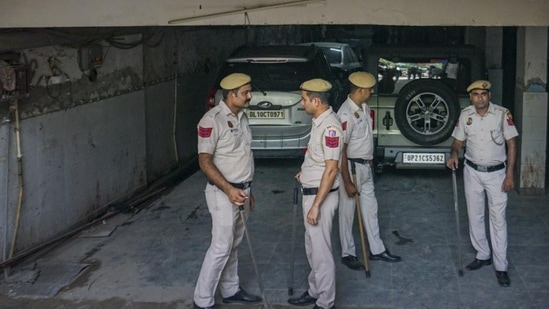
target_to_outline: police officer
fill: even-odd
[[[341,164],[341,180],[339,200],[339,229],[342,252],[342,263],[351,269],[356,270],[364,269],[364,265],[356,258],[356,252],[352,229],[354,220],[356,195],[359,194],[361,213],[369,244],[370,254],[370,259],[391,262],[400,262],[401,258],[390,253],[385,247],[380,237],[377,213],[378,205],[374,189],[373,173],[371,169],[374,150],[372,127],[372,121],[369,107],[366,102],[373,92],[376,80],[372,74],[365,72],[354,72],[348,76],[350,83],[350,94],[338,111],[344,133],[344,141]],[[353,183],[351,176],[353,166],[356,174],[357,184]]]
[[[251,99],[251,78],[247,75],[239,73],[233,73],[221,80],[220,85],[223,90],[223,100],[203,116],[198,125],[198,142],[199,164],[201,169],[209,180],[204,191],[208,209],[212,217],[212,237],[211,244],[204,259],[194,292],[194,308],[203,308],[210,309],[214,308],[216,287],[218,287],[224,303],[256,303],[261,301],[260,297],[249,294],[240,287],[237,269],[238,263],[237,248],[243,237],[243,219],[239,212],[238,206],[243,205],[247,213],[254,207],[254,199],[250,189],[250,185],[254,174],[254,163],[251,148],[251,133],[246,115],[242,110],[248,106]]]
[[[510,281],[507,271],[508,267],[507,254],[507,225],[506,220],[507,192],[514,188],[514,170],[516,159],[516,139],[518,135],[511,113],[506,108],[496,105],[490,101],[490,94],[491,82],[484,80],[474,81],[467,89],[472,105],[463,109],[453,133],[454,141],[451,148],[451,156],[447,161],[447,166],[452,169],[458,169],[458,155],[465,141],[467,143],[464,168],[464,186],[469,222],[470,238],[473,246],[477,252],[475,260],[465,267],[469,270],[476,270],[484,266],[492,264],[492,256],[498,284],[505,287],[510,285]],[[485,196],[488,200],[490,235],[493,252],[491,253],[486,234],[485,221]]]
[[[334,307],[336,294],[335,283],[335,265],[332,253],[331,236],[334,215],[338,205],[338,166],[343,144],[341,123],[329,103],[329,92],[332,84],[322,79],[314,79],[304,82],[301,86],[302,105],[308,114],[313,116],[311,134],[301,171],[296,175],[296,179],[301,182],[303,198],[302,202],[305,231],[305,248],[307,257],[311,270],[308,279],[309,288],[300,297],[288,299],[289,304],[301,306],[315,304],[314,309],[329,309]]]

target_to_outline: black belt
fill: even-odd
[[[366,164],[370,164],[371,160],[361,159],[349,158],[347,159],[353,163]]]
[[[231,185],[232,186],[235,188],[244,190],[250,188],[251,186],[251,181],[249,182],[237,183],[233,183],[229,182]],[[209,181],[207,182],[211,185],[216,185],[213,182]]]
[[[302,188],[302,194],[305,195],[316,195],[318,192],[319,187],[315,187],[313,188]],[[329,192],[329,193],[334,192],[338,190],[338,187],[334,188],[332,188]]]
[[[505,168],[505,164],[503,163],[502,163],[498,165],[490,166],[486,166],[478,165],[474,163],[467,159],[465,159],[465,163],[474,169],[481,172],[491,172],[500,170]]]

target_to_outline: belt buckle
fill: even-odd
[[[477,170],[481,172],[488,172],[488,168],[487,166],[483,166],[477,165]]]

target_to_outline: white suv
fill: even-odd
[[[216,82],[207,99],[207,108],[211,108],[221,100],[222,93],[219,87],[219,81],[227,75],[235,72],[248,74],[252,79],[252,99],[249,107],[246,111],[252,132],[252,149],[256,158],[280,158],[301,157],[305,153],[310,136],[312,116],[306,114],[301,104],[301,97],[300,86],[304,81],[314,78],[322,78],[332,83],[331,97],[330,101],[336,108],[343,102],[345,95],[341,81],[335,77],[323,53],[319,48],[312,46],[245,46],[238,49],[225,61],[218,75]]]
[[[378,74],[378,81],[374,94],[368,101],[374,121],[373,131],[376,149],[376,172],[380,173],[384,166],[390,165],[399,168],[445,168],[445,162],[449,155],[452,141],[451,135],[462,108],[471,104],[465,88],[474,80],[487,79],[486,71],[481,51],[471,46],[426,47],[400,46],[373,46],[366,50],[365,66],[367,71]]]

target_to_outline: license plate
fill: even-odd
[[[259,111],[255,110],[253,111],[249,111],[247,112],[248,118],[259,119],[284,119],[285,115],[284,111]]]
[[[408,163],[431,164],[444,164],[445,162],[445,154],[443,153],[403,153],[403,163]]]

